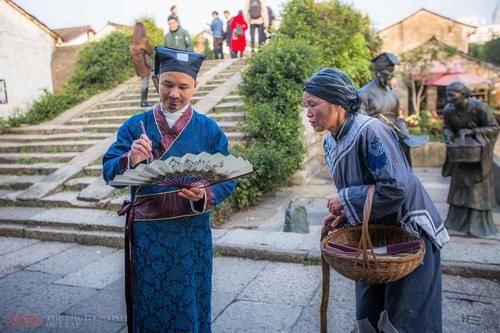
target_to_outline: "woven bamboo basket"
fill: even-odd
[[[416,253],[404,255],[376,255],[372,253],[369,245],[366,257],[362,249],[358,245],[358,252],[357,256],[353,256],[327,253],[323,251],[323,256],[327,263],[339,273],[354,281],[375,284],[386,283],[398,280],[404,277],[410,273],[420,264],[425,252],[423,244]],[[386,246],[386,245],[417,240],[417,237],[397,226],[381,225],[371,225],[368,229],[372,247]],[[351,246],[360,241],[362,233],[362,227],[354,227],[335,231],[323,239],[321,245],[322,251],[328,242],[332,242]]]
[[[398,280],[410,274],[421,263],[425,253],[425,247],[423,241],[416,236],[398,226],[375,224],[370,225],[368,222],[371,212],[373,194],[375,189],[374,185],[370,185],[364,208],[362,226],[343,229],[339,229],[329,234],[327,230],[322,230],[321,241],[323,281],[323,292],[320,312],[321,318],[321,333],[327,333],[327,313],[330,279],[329,266],[344,276],[354,281],[375,284],[386,283]],[[416,240],[420,241],[420,246],[416,252],[402,255],[376,255],[372,248]],[[357,247],[357,252],[353,255],[327,252],[325,248],[329,241],[337,244]]]

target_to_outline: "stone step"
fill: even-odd
[[[218,124],[225,133],[227,137],[227,134],[233,132],[237,132],[240,130],[238,121],[217,121]]]
[[[10,205],[15,201],[15,199],[19,193],[23,192],[25,190],[7,189],[0,189],[0,207]]]
[[[108,116],[104,117],[94,117],[96,118],[88,117],[84,117],[73,119],[69,122],[73,124],[90,125],[113,125],[117,128],[126,121],[126,120],[130,118],[130,116]]]
[[[96,208],[96,204],[93,202],[83,201],[78,199],[79,191],[62,191],[47,196],[42,198],[35,202],[26,202],[22,204],[33,206],[51,206],[71,208]]]
[[[81,118],[97,118],[117,116],[126,116],[130,117],[130,116],[144,112],[151,108],[146,108],[142,110],[138,110],[137,108],[131,107],[119,107],[112,109],[104,109],[88,110],[81,114]]]
[[[79,133],[85,130],[83,126],[75,125],[38,125],[34,126],[24,126],[12,128],[8,131],[11,133],[19,133],[28,135],[29,134],[33,135],[42,134],[51,134],[74,133]]]
[[[244,143],[247,139],[247,137],[245,133],[241,132],[227,132],[229,133],[225,133],[229,143]]]
[[[224,79],[212,79],[214,80],[210,80],[206,83],[216,85],[220,85],[226,82],[226,80]]]
[[[225,102],[217,104],[214,108],[214,112],[219,113],[217,112],[237,111],[242,111],[244,108],[244,103],[240,101],[236,101],[232,102]]]
[[[102,177],[102,164],[92,164],[94,165],[90,165],[84,168],[83,173],[83,175],[87,176]]]
[[[140,100],[138,99],[113,99],[115,100],[110,100],[97,104],[94,109],[96,110],[119,107],[123,107],[140,106]],[[159,102],[159,98],[157,97],[148,97],[148,102],[155,103],[155,104]]]
[[[214,113],[210,113],[209,116],[211,118],[218,122],[225,121],[243,121],[245,118],[245,113],[242,111],[238,111],[234,112],[230,112]]]
[[[125,92],[111,100],[114,101],[124,101],[124,100],[128,101],[133,100],[137,102],[141,101],[140,100],[140,94],[137,90],[136,92]],[[149,95],[148,93],[148,101],[150,97],[152,100],[153,98],[156,99],[156,97],[159,101],[159,97],[158,94],[154,93],[155,94],[150,93]]]
[[[45,176],[37,175],[25,175],[21,176],[9,175],[0,175],[0,189],[21,190],[25,189],[35,183],[40,181]]]
[[[81,152],[102,141],[99,140],[93,140],[71,141],[50,141],[40,142],[18,143],[0,143],[0,152],[47,152],[47,153],[54,152]]]
[[[140,90],[127,90],[123,92],[122,93],[117,99],[135,99],[139,101],[140,99]],[[202,97],[206,95],[209,91],[210,90],[197,90],[193,93],[193,97]],[[149,99],[150,98],[159,98],[158,93],[153,93],[155,94],[148,94]]]
[[[0,236],[15,237],[29,238],[47,241],[52,241],[78,243],[83,245],[102,246],[117,248],[123,248],[124,244],[124,232],[108,231],[92,231],[80,230],[72,228],[56,228],[27,225],[9,224],[0,223]]]
[[[13,128],[9,130],[11,133],[31,135],[52,134],[77,133],[85,132],[98,133],[105,133],[114,132],[118,129],[118,125],[106,125],[45,125]]]
[[[220,76],[226,77],[227,76],[231,76],[245,68],[246,66],[242,65],[244,66],[232,66],[227,69],[223,71],[222,71],[215,76],[214,79],[220,79]]]
[[[220,85],[216,84],[204,84],[206,85],[199,86],[196,91],[196,92],[200,92],[210,91],[218,87]]]
[[[76,152],[66,152],[64,153],[0,153],[0,163],[7,163],[30,164],[42,162],[66,162],[77,156],[79,154]]]
[[[88,177],[78,177],[70,179],[64,183],[64,190],[67,191],[80,191],[82,190],[91,184],[95,182],[98,177],[90,176],[86,176]]]
[[[77,199],[80,200],[90,202],[97,202],[110,197],[113,193],[117,191],[117,189],[107,185],[104,181],[102,177],[96,177],[95,181],[79,193]]]
[[[31,207],[14,206],[12,207],[0,207],[0,223],[30,226],[35,226],[57,228],[72,228],[80,230],[109,231],[123,232],[125,224],[125,218],[117,215],[115,211],[85,208],[57,208]]]
[[[223,98],[222,98],[221,102],[233,102],[242,101],[243,99],[243,97],[237,94],[232,94],[227,96]]]
[[[116,99],[105,102],[102,103],[97,105],[94,109],[95,110],[106,109],[106,108],[115,107],[123,107],[138,106],[141,102],[137,99],[131,98],[129,99]],[[203,96],[195,96],[194,98],[193,96],[191,103],[195,104],[203,98]],[[158,97],[154,97],[156,98],[148,98],[148,102],[150,102],[156,104],[160,101]],[[119,96],[119,98],[123,97]]]
[[[62,163],[35,163],[33,164],[0,164],[0,174],[5,175],[47,175],[52,173],[66,164]]]
[[[109,100],[111,101],[132,100],[139,104],[141,96],[140,94],[140,90],[128,90],[123,92],[119,95]],[[149,90],[148,95],[148,101],[151,99],[158,99],[159,101],[159,96],[154,89],[154,91]]]
[[[117,211],[121,208],[124,201],[126,200],[130,200],[130,192],[126,192],[128,193],[117,196],[113,198],[107,203],[106,208],[107,209]]]
[[[109,134],[97,133],[79,132],[81,133],[76,132],[74,133],[66,133],[44,134],[8,134],[0,136],[0,141],[18,142],[41,141],[47,141],[51,140],[55,141],[68,140],[73,140],[96,139],[101,139],[105,138],[109,136]]]
[[[214,80],[220,80],[225,82],[228,79],[234,75],[234,72],[225,72],[223,73],[219,73],[214,76]]]
[[[138,105],[133,105],[131,106],[113,107],[97,109],[89,110],[87,110],[81,114],[84,116],[88,114],[93,114],[100,115],[98,114],[107,115],[111,113],[116,113],[123,112],[127,114],[141,113],[150,109],[152,107],[141,107]]]
[[[83,126],[86,131],[90,131],[102,133],[112,133],[116,132],[121,125],[121,124],[116,123],[118,124],[91,124],[85,125]]]

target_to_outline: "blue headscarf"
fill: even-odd
[[[334,68],[324,68],[314,74],[308,79],[304,88],[304,91],[311,95],[318,97],[336,105],[339,105],[350,113],[354,113],[358,111],[362,101],[350,78],[343,72]]]

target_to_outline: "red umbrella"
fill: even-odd
[[[485,84],[489,83],[489,79],[472,74],[466,73],[455,73],[451,74],[446,74],[436,79],[431,82],[427,83],[427,85],[446,86],[453,82],[459,81],[467,85],[478,85]]]

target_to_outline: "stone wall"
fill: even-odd
[[[378,33],[383,41],[383,45],[382,50],[395,53],[399,55],[405,52],[420,46],[428,41],[434,36],[440,41],[467,53],[468,49],[468,41],[469,35],[475,31],[475,28],[441,16],[425,10],[421,10],[402,21],[382,30]]]
[[[45,90],[52,91],[53,87],[52,83],[51,64],[52,55],[55,45],[55,39],[18,11],[3,1],[0,1],[0,79],[5,80],[8,100],[8,104],[0,104],[0,117],[7,117],[18,111],[25,111]]]
[[[446,148],[444,143],[436,142],[428,142],[428,143],[418,148],[411,150],[411,155],[413,167],[442,167],[444,163],[446,155]]]
[[[312,177],[318,173],[324,160],[323,155],[323,145],[322,147],[323,137],[321,134],[314,131],[308,121],[305,108],[301,115],[304,131],[303,135],[306,148],[306,155],[302,164],[302,168],[295,173],[292,178],[292,183],[298,185],[307,183]]]
[[[76,69],[76,65],[78,60],[81,49],[87,45],[82,45],[60,47],[57,47],[54,52],[51,65],[53,76],[53,87],[55,91],[59,90],[70,80],[74,73]]]

